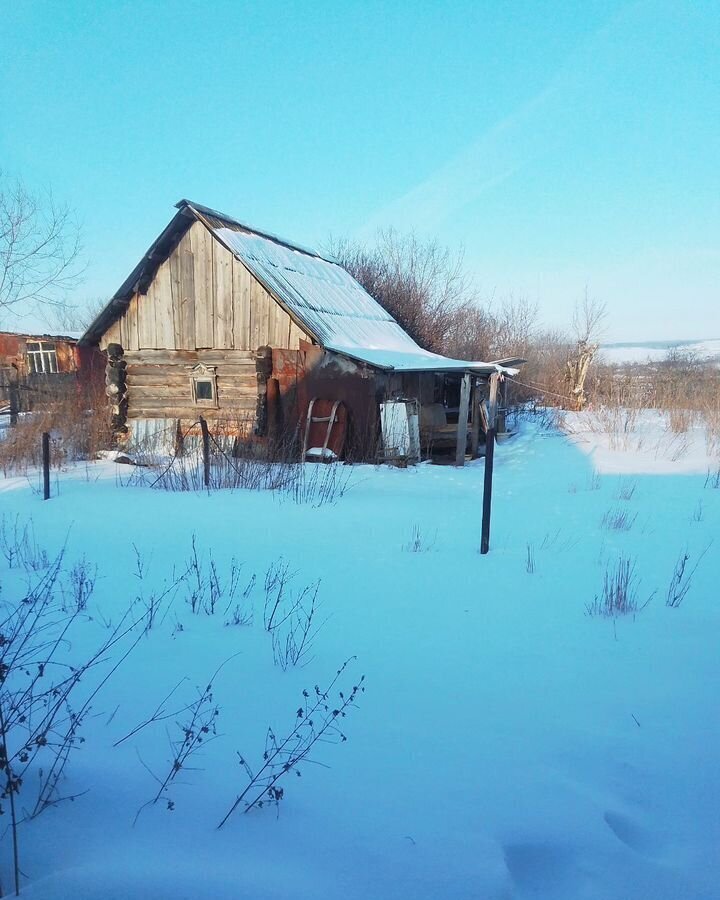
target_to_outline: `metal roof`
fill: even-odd
[[[394,319],[345,269],[329,258],[276,237],[258,232],[217,212],[188,204],[197,211],[216,236],[324,347],[377,367],[398,371],[454,371],[471,369],[487,373],[498,370],[497,364],[451,359],[422,349]]]
[[[266,232],[257,230],[213,209],[182,199],[177,205],[180,211],[83,337],[84,341],[96,340],[129,299],[130,294],[148,284],[162,258],[177,239],[178,231],[188,228],[188,218],[198,218],[230,252],[238,258],[302,327],[324,347],[379,368],[400,371],[475,371],[481,373],[512,370],[495,363],[449,359],[421,348],[377,301],[371,297],[349,273],[330,258]]]

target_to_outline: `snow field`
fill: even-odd
[[[720,491],[705,486],[708,458],[648,458],[636,449],[610,450],[602,436],[578,427],[572,438],[529,425],[514,439],[498,447],[490,555],[478,555],[483,461],[458,469],[425,465],[406,470],[355,466],[350,488],[335,504],[316,509],[261,492],[170,493],[123,485],[124,468],[108,461],[72,469],[57,479],[58,496],[43,504],[26,478],[0,480],[0,513],[32,517],[35,536],[52,554],[67,540],[69,560],[84,554],[100,568],[95,593],[67,651],[80,657],[95,645],[106,621],[120,615],[138,594],[133,542],[147,562],[147,590],[169,580],[189,559],[192,535],[225,573],[233,556],[257,577],[253,626],[225,626],[223,614],[193,616],[180,593],[164,621],[150,631],[97,700],[82,744],[68,770],[67,793],[88,792],[22,826],[20,837],[25,897],[47,900],[78,898],[430,898],[709,898],[718,896],[718,656],[717,652],[719,552],[709,543],[720,527]],[[328,683],[341,663],[355,654],[345,685],[365,673],[367,691],[343,724],[348,743],[321,747],[299,777],[288,775],[281,807],[236,814],[220,832],[215,827],[245,783],[236,750],[258,765],[268,724],[281,735],[293,726],[303,689]],[[206,745],[172,787],[173,812],[160,803],[135,815],[158,788],[148,770],[161,775],[171,762],[166,721],[113,748],[113,743],[146,718],[174,685],[185,700],[227,659],[215,683],[218,737]],[[274,665],[270,637],[262,629],[262,583],[267,567],[281,556],[293,567],[298,589],[320,577],[321,627],[308,665],[283,672]],[[640,599],[654,598],[634,619],[589,618],[585,607],[601,589],[605,571],[622,553],[635,561]],[[679,553],[697,557],[710,545],[679,610],[665,607],[664,595]],[[22,589],[22,575],[0,560],[3,599]],[[607,511],[626,508],[636,517],[628,531],[607,527]],[[1,843],[3,887],[11,883],[8,835]],[[526,571],[529,546],[536,570]]]

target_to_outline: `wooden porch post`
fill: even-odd
[[[480,394],[478,381],[477,377],[473,376],[472,383],[471,405],[472,409],[471,420],[472,424],[471,435],[471,459],[478,459],[480,422]]]
[[[465,462],[465,458],[467,438],[468,418],[470,394],[470,385],[471,377],[470,373],[465,373],[462,379],[459,410],[458,417],[457,440],[455,466],[463,466]]]

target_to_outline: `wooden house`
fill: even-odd
[[[478,448],[481,392],[491,375],[512,374],[507,362],[487,363],[448,359],[420,348],[385,310],[336,262],[324,255],[257,230],[212,209],[182,199],[177,213],[82,337],[80,346],[101,348],[108,357],[107,381],[116,427],[132,441],[190,426],[202,415],[212,428],[235,428],[239,435],[250,428],[257,437],[302,434],[314,401],[345,410],[348,448],[357,456],[373,456],[377,445],[383,405],[397,401],[413,403],[426,449],[445,441],[465,453],[468,438]]]

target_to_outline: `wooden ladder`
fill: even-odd
[[[324,462],[326,458],[326,452],[331,435],[332,430],[337,418],[337,409],[341,401],[337,400],[334,402],[329,416],[312,416],[315,401],[319,398],[312,398],[309,403],[304,436],[302,457],[303,461],[307,460],[308,443],[311,425],[319,423],[327,423],[327,428],[323,445],[320,457]]]

